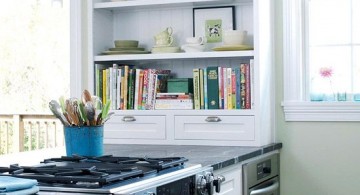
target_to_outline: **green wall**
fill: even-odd
[[[282,46],[283,42],[282,31],[282,0],[276,0],[275,12],[276,14],[275,21],[275,26],[276,36],[275,40],[276,46],[276,102],[276,140],[283,143],[283,148],[281,152],[281,195],[287,195],[356,195],[360,194],[360,122],[285,122],[283,110],[281,104],[283,97],[283,75]]]

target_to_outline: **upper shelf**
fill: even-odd
[[[112,2],[109,0],[109,2],[105,2],[95,3],[94,5],[94,9],[100,9],[121,10],[128,10],[132,8],[139,8],[166,7],[187,6],[209,6],[216,5],[229,4],[239,2],[248,2],[252,0],[136,0],[118,1]]]
[[[219,58],[240,57],[250,57],[254,56],[254,51],[252,50],[248,50],[246,51],[225,51],[217,52],[213,51],[207,52],[182,53],[169,53],[147,54],[140,54],[118,55],[99,55],[95,56],[95,61],[114,61],[135,60],[161,60],[182,59],[188,59],[209,58]]]

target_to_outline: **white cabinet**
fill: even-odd
[[[259,146],[273,142],[273,89],[273,57],[272,42],[273,38],[272,23],[273,13],[271,0],[134,0],[113,2],[101,0],[94,0],[88,4],[89,18],[88,28],[89,48],[89,89],[94,91],[94,70],[95,64],[111,65],[115,63],[140,65],[145,68],[170,69],[176,78],[189,78],[193,76],[192,69],[213,66],[237,67],[241,63],[249,63],[250,59],[254,59],[253,68],[253,91],[252,95],[253,105],[251,109],[225,110],[115,110],[115,116],[105,124],[105,143],[173,144],[228,145]],[[180,46],[185,43],[185,38],[193,36],[193,8],[219,6],[235,6],[236,29],[246,30],[248,34],[245,43],[254,47],[254,50],[240,51],[228,51],[216,52],[209,49],[222,43],[207,44],[208,50],[204,52],[188,53],[107,55],[100,55],[100,53],[114,46],[114,40],[121,39],[131,39],[139,40],[140,47],[150,50],[154,45],[153,36],[167,27],[172,27],[175,45]],[[123,121],[124,116],[128,117],[127,121]],[[133,117],[136,121],[129,121]],[[222,119],[216,122],[216,118]]]
[[[166,116],[156,116],[122,115],[117,115],[117,114],[111,118],[106,124],[106,130],[104,134],[104,138],[109,140],[112,139],[143,139],[164,140],[166,139],[165,124]]]
[[[200,140],[221,140],[228,141],[232,140],[239,141],[253,141],[255,137],[254,132],[255,123],[254,116],[223,116],[219,115],[211,116],[206,115],[204,116],[194,116],[175,116],[175,139]]]
[[[222,195],[241,195],[242,193],[242,164],[236,164],[225,168],[214,171],[214,173],[215,177],[220,175],[225,177],[225,181],[221,183],[221,192],[215,194]]]

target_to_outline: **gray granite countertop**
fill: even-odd
[[[106,144],[104,147],[104,153],[119,156],[125,156],[142,157],[146,156],[151,157],[184,157],[189,159],[188,163],[195,164],[200,164],[203,166],[212,166],[215,170],[226,167],[260,155],[282,148],[282,143],[276,143],[268,145],[261,147],[254,147],[232,146],[205,146],[183,145],[135,145],[121,144],[117,145],[113,144]]]

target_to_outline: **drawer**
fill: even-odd
[[[122,139],[166,139],[165,124],[166,126],[166,116],[140,116],[116,115],[111,117],[110,121],[107,121],[104,127],[104,138],[113,139],[121,138]]]
[[[255,122],[254,116],[175,116],[175,139],[198,140],[222,140],[247,141],[251,141],[255,139]]]

